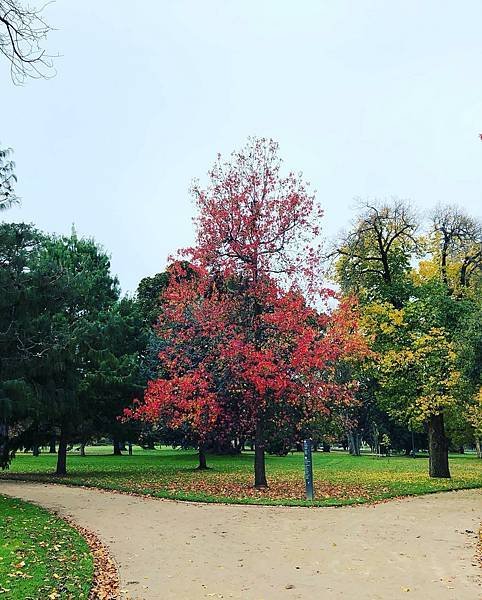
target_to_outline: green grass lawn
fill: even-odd
[[[14,600],[83,600],[88,598],[93,576],[93,561],[87,544],[80,534],[62,520],[41,508],[19,500],[0,496],[0,596]]]
[[[473,455],[453,455],[450,461],[452,479],[429,479],[428,474],[428,458],[422,458],[361,456],[353,457],[344,452],[314,453],[314,479],[316,500],[312,503],[304,500],[303,456],[300,452],[285,457],[267,456],[267,473],[270,486],[266,492],[252,489],[253,454],[248,452],[238,456],[208,456],[208,463],[211,469],[207,471],[196,471],[197,457],[193,451],[167,449],[148,451],[135,447],[133,456],[114,457],[108,447],[89,447],[84,458],[73,452],[68,454],[68,476],[61,479],[52,476],[56,459],[55,455],[42,454],[38,457],[19,453],[12,463],[10,470],[0,475],[4,477],[57,482],[144,494],[173,499],[254,504],[318,505],[323,506],[359,503],[397,496],[466,488],[482,487],[482,461]]]

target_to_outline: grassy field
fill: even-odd
[[[207,471],[196,471],[197,459],[195,452],[166,448],[150,451],[135,447],[133,456],[112,456],[110,447],[88,447],[85,458],[72,451],[68,458],[68,476],[60,479],[53,476],[56,455],[42,454],[38,457],[19,453],[9,470],[0,475],[4,477],[57,482],[152,495],[157,497],[196,501],[256,504],[318,505],[322,506],[349,504],[379,500],[397,496],[475,487],[482,487],[482,461],[471,455],[453,455],[450,460],[452,479],[429,479],[427,458],[379,457],[368,455],[353,457],[344,452],[314,453],[315,502],[308,502],[304,499],[303,454],[297,453],[283,457],[267,456],[267,473],[270,486],[266,491],[254,490],[252,486],[253,455],[248,452],[235,457],[209,456],[208,463],[211,469]]]
[[[93,561],[87,543],[78,533],[63,521],[37,506],[14,499],[0,496],[0,596],[14,600],[83,600],[88,598],[93,576]]]

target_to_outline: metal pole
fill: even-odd
[[[312,445],[311,438],[303,441],[304,455],[305,484],[306,486],[306,499],[311,501],[314,497],[313,482],[313,476],[312,453]]]

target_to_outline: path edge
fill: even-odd
[[[96,533],[78,524],[75,520],[68,516],[61,515],[56,512],[50,511],[65,522],[79,533],[85,540],[93,557],[94,569],[91,588],[89,593],[88,600],[117,600],[121,597],[120,592],[120,580],[117,566],[107,546],[99,537]]]

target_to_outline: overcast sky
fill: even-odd
[[[5,60],[0,60],[0,142],[14,149],[22,205],[1,215],[3,219],[28,221],[49,232],[68,233],[73,222],[80,234],[94,237],[112,254],[112,265],[125,291],[133,291],[141,277],[163,270],[168,255],[191,243],[193,207],[187,190],[193,177],[203,178],[218,152],[227,153],[244,143],[249,134],[276,138],[288,169],[305,172],[325,209],[324,229],[329,237],[345,226],[353,215],[354,197],[404,197],[423,210],[439,202],[459,203],[475,215],[482,212],[482,142],[477,138],[482,129],[482,1],[269,0],[142,0],[57,0],[44,13],[55,28],[47,47],[63,56],[56,61],[58,76],[48,81],[30,81],[22,87],[13,87]]]

